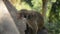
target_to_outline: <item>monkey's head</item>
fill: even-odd
[[[33,30],[37,31],[37,30],[42,28],[44,23],[43,16],[39,13],[35,11],[31,10],[30,11],[23,9],[19,11],[21,12],[19,14],[18,12],[19,18],[19,19],[24,18],[26,19],[26,22],[30,28],[31,27]]]

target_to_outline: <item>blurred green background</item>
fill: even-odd
[[[33,10],[35,10],[41,13],[42,15],[44,12],[44,16],[45,26],[48,28],[49,34],[60,34],[60,0],[45,0],[45,3],[43,6],[43,2],[44,0],[9,0],[12,4],[18,11],[22,9]],[[44,6],[45,6],[45,7],[44,8]],[[44,10],[44,11],[43,12],[43,10]]]

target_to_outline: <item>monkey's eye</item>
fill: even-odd
[[[31,19],[32,17],[32,15],[28,15],[27,19]]]
[[[24,18],[26,18],[26,15],[24,15]]]

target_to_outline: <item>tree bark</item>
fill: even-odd
[[[17,17],[17,11],[15,7],[7,0],[4,0],[4,2],[6,6],[9,11],[9,12],[11,15],[16,25],[19,30],[19,31],[21,34],[25,34],[25,32],[24,32],[26,28],[26,24],[21,21],[23,20],[18,20]]]
[[[1,0],[0,1],[0,34],[20,34],[12,18],[5,5],[3,1]]]

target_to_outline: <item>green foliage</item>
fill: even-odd
[[[39,11],[39,13],[42,9],[42,0],[33,0],[31,1],[33,5],[33,7],[31,7],[35,10]]]
[[[50,29],[48,30],[53,32],[49,32],[52,34],[60,34],[60,18],[59,20],[60,16],[59,18],[60,8],[60,1],[58,0],[52,5],[52,6],[49,18],[49,24],[51,24],[49,28]],[[53,29],[54,31],[52,31]],[[53,25],[55,26],[52,26]]]
[[[42,9],[42,0],[31,0],[27,1],[29,0],[23,0],[28,4],[28,6],[29,4],[32,9],[40,12]]]

